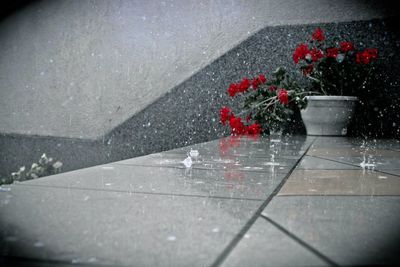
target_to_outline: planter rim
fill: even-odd
[[[327,96],[323,95],[325,96],[306,96],[305,98],[308,100],[317,100],[323,101],[325,100],[336,101],[334,100],[339,101],[357,101],[358,99],[357,97],[353,96]]]

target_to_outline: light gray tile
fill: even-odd
[[[187,154],[191,149],[199,151],[200,155],[217,155],[229,157],[233,156],[250,157],[265,157],[269,158],[273,155],[283,158],[297,158],[302,155],[314,139],[313,137],[299,136],[273,137],[275,136],[254,138],[245,136],[231,136],[205,143],[197,144],[164,152],[168,154]]]
[[[239,198],[264,199],[269,196],[286,175],[286,172],[253,172],[239,171],[234,169],[216,170],[183,169],[175,168],[116,165],[109,164],[51,176],[24,182],[24,184],[33,185],[102,190],[149,193],[156,194],[181,194],[188,195]]]
[[[326,263],[289,237],[263,218],[259,218],[250,229],[229,255],[223,263],[222,266],[246,266],[250,267],[263,266],[272,266],[276,267],[283,266],[326,266]]]
[[[400,263],[399,254],[400,234],[398,224],[400,217],[400,197],[324,197],[293,197],[275,197],[264,211],[264,215],[270,218],[325,255],[335,262],[341,265],[366,265],[389,264],[395,265]]]
[[[400,181],[399,177],[374,171],[360,170],[294,170],[280,191],[278,195],[347,195],[374,196],[379,195],[383,196],[400,195]]]
[[[2,255],[79,263],[106,264],[122,266],[201,266],[210,265],[249,219],[260,205],[259,201],[230,200],[206,198],[148,195],[113,192],[33,187],[21,184],[11,186],[11,192],[0,192],[0,225],[1,251]]]
[[[293,167],[297,160],[296,158],[261,157],[226,156],[213,155],[209,155],[200,155],[196,157],[191,157],[192,162],[191,169],[220,169],[225,170],[225,169],[249,171],[264,172],[270,172],[272,165],[275,171],[288,172]],[[173,167],[185,169],[186,168],[183,162],[188,156],[183,154],[162,153],[158,153],[142,157],[134,158],[113,163],[120,165],[145,166]]]
[[[367,155],[365,156],[327,156],[323,156],[323,158],[335,161],[341,163],[345,163],[354,165],[356,167],[361,167],[362,163],[371,164],[369,169],[372,169],[386,172],[391,173],[395,175],[398,175],[400,171],[400,158],[394,157],[372,156]],[[369,168],[365,167],[367,169]]]
[[[326,159],[317,158],[309,156],[305,156],[296,168],[296,169],[301,170],[347,170],[347,169],[351,170],[358,169],[358,170],[362,167],[356,166],[354,166],[333,161]]]

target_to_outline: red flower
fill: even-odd
[[[240,83],[238,86],[238,91],[243,93],[243,92],[247,91],[250,86],[250,80],[246,78],[244,78]]]
[[[315,67],[311,64],[309,65],[307,65],[302,71],[304,76],[307,76],[311,74],[314,68]]]
[[[269,88],[270,91],[276,91],[277,90],[277,86],[273,85],[272,84]]]
[[[368,53],[371,59],[376,59],[378,55],[378,50],[375,48],[369,48],[364,50],[366,51],[364,52]]]
[[[312,35],[312,40],[318,41],[322,41],[325,40],[325,37],[323,32],[321,28],[316,28],[313,34]]]
[[[231,112],[233,111],[227,107],[224,107],[220,109],[220,120],[223,125],[225,125],[227,121],[231,119],[235,115]]]
[[[232,85],[231,83],[227,91],[230,96],[233,97],[238,93],[238,86],[236,84],[232,83]]]
[[[354,43],[345,41],[340,43],[341,51],[345,53],[349,51],[353,51],[355,49],[353,44]]]
[[[255,89],[259,88],[258,87],[261,83],[258,78],[256,78],[252,80],[252,87]]]
[[[320,59],[323,58],[323,54],[322,50],[315,48],[311,50],[310,53],[311,57],[314,62],[316,62]]]
[[[265,76],[266,75],[260,74],[262,75],[259,75],[258,79],[261,83],[265,83],[267,80]]]
[[[305,44],[300,44],[296,49],[293,55],[293,59],[296,65],[299,61],[299,60],[304,59],[309,52],[310,52],[308,46]]]
[[[356,56],[356,63],[361,64],[359,63],[365,64],[369,64],[371,61],[372,60],[377,58],[378,54],[378,53],[377,49],[373,48],[372,49],[370,48],[371,49],[366,49],[362,52],[357,53]]]
[[[255,135],[260,134],[262,129],[261,128],[260,124],[254,123],[254,124],[247,126],[247,133],[251,135]]]
[[[245,133],[246,132],[246,128],[241,119],[241,118],[232,117],[231,119],[230,117],[230,125],[232,132],[233,135],[240,135]]]
[[[339,52],[340,52],[338,48],[328,48],[327,51],[327,55],[325,55],[329,58],[336,58],[338,56]]]
[[[257,89],[259,85],[265,83],[267,81],[265,75],[262,74],[260,75],[256,78],[252,80],[252,87],[255,89]]]
[[[278,98],[281,103],[285,105],[287,105],[289,102],[288,94],[287,90],[283,89],[279,89],[278,92]]]

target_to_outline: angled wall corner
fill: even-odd
[[[225,2],[191,0],[187,1],[174,0],[170,1],[57,1],[46,0],[30,2],[0,21],[0,132],[33,135],[97,139],[113,129],[145,108],[259,30],[268,26],[347,21],[378,18],[392,14],[393,10],[379,4],[379,1],[297,1],[293,0],[277,1],[265,1],[257,0],[244,2],[237,0]],[[221,80],[224,72],[221,68],[215,76]]]

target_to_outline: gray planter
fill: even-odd
[[[300,112],[307,131],[307,135],[319,135],[342,136],[347,134],[347,126],[353,115],[356,104],[358,101],[358,97],[346,96],[307,96],[307,107]]]

